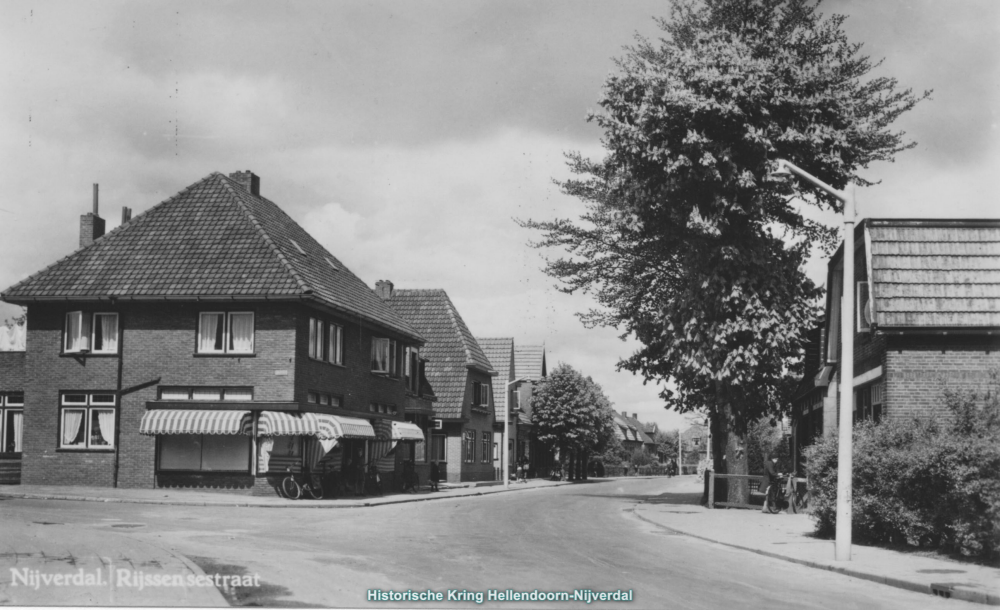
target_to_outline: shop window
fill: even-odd
[[[59,426],[59,447],[65,449],[113,449],[116,421],[116,399],[113,393],[64,393],[61,398]]]
[[[447,462],[446,439],[445,435],[432,434],[431,436],[430,455],[430,461],[436,461]]]
[[[97,313],[74,311],[66,314],[63,348],[65,353],[80,353],[113,354],[118,353],[118,313]]]
[[[481,438],[482,447],[481,454],[481,461],[488,464],[491,460],[492,432],[486,431],[481,431]]]
[[[0,393],[0,453],[20,453],[22,449],[23,421],[23,393],[15,393]]]
[[[201,471],[224,472],[249,472],[251,449],[251,438],[243,435],[183,434],[170,434],[158,436],[158,468],[162,471]]]
[[[250,312],[201,312],[199,316],[198,339],[198,353],[205,354],[246,354],[253,353],[254,347],[254,314]]]
[[[466,430],[463,434],[463,460],[467,463],[473,463],[475,456],[475,448],[476,432],[473,430]]]
[[[343,364],[343,326],[314,318],[309,318],[309,358],[338,365]]]

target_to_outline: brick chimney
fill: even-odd
[[[80,226],[79,247],[85,247],[90,245],[97,239],[103,236],[105,232],[105,220],[98,215],[98,197],[99,189],[98,184],[93,184],[93,211],[80,216]]]
[[[638,413],[633,413],[632,415],[632,419],[634,419],[638,421],[637,414]]]
[[[384,300],[388,300],[392,298],[394,286],[392,282],[387,280],[378,280],[375,285],[375,291],[378,297]]]
[[[624,409],[621,413],[624,418],[628,418],[628,414],[626,410],[625,412]]]
[[[233,172],[229,176],[230,178],[238,183],[245,189],[253,195],[258,197],[260,194],[260,178],[249,170]]]

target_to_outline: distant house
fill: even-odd
[[[794,455],[801,466],[801,449],[820,435],[837,430],[839,394],[846,383],[854,396],[852,420],[947,416],[942,395],[944,388],[986,391],[992,374],[1000,368],[1000,220],[931,220],[865,219],[855,230],[855,302],[849,304],[854,310],[854,368],[849,377],[838,368],[843,330],[840,326],[843,277],[843,245],[833,256],[828,267],[825,323],[812,332],[806,354],[806,371],[794,401]]]
[[[514,347],[514,338],[476,338],[487,358],[498,373],[493,379],[494,418],[493,463],[498,478],[502,479],[504,421],[507,426],[510,467],[507,473],[513,472],[520,458],[527,455],[527,442],[523,447],[518,440],[527,438],[527,427],[521,418],[525,415],[515,400],[517,385],[515,382]]]
[[[25,352],[26,324],[0,325],[0,484],[18,484],[21,480],[21,470],[23,435],[24,390],[26,382],[26,356]]]
[[[23,412],[22,480],[26,483],[128,487],[195,487],[270,495],[287,472],[317,466],[322,458],[333,471],[377,466],[392,484],[400,464],[390,452],[393,445],[423,442],[423,431],[404,419],[404,408],[420,390],[419,368],[407,365],[425,339],[284,211],[260,193],[260,179],[249,171],[229,174],[212,173],[133,219],[123,213],[123,224],[106,235],[97,207],[80,218],[80,249],[2,292],[2,300],[28,307],[26,352],[0,354],[0,390],[5,418]]]
[[[640,448],[645,452],[651,456],[656,457],[658,445],[650,434],[647,433],[647,425],[639,420],[637,414],[634,412],[630,418],[626,411],[622,411],[621,416],[627,422],[640,444]],[[654,428],[656,424],[652,424]]]
[[[495,413],[492,379],[497,373],[445,291],[438,289],[393,289],[392,283],[384,282],[387,288],[383,294],[387,303],[427,340],[420,353],[426,360],[425,375],[435,398],[433,405],[434,419],[428,449],[428,459],[438,464],[443,478],[450,482],[494,480],[494,427]]]
[[[682,474],[693,474],[697,472],[698,465],[701,461],[709,458],[711,449],[709,445],[710,441],[709,428],[706,426],[696,424],[681,433]]]
[[[520,410],[519,417],[519,425],[528,435],[521,435],[519,440],[518,455],[527,455],[529,462],[529,476],[546,476],[557,468],[552,450],[537,439],[532,424],[532,413],[530,403],[535,385],[547,377],[546,351],[544,345],[514,345],[515,379],[526,380],[515,385],[514,399],[516,408]]]

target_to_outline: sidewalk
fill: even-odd
[[[832,571],[909,590],[991,605],[1000,605],[1000,569],[853,544],[851,562],[834,562],[834,542],[813,537],[813,521],[808,515],[764,514],[758,510],[724,509],[709,510],[699,504],[704,485],[694,477],[684,477],[671,486],[671,491],[648,499],[637,505],[634,512],[640,519],[672,531],[774,558]]]
[[[263,507],[272,508],[321,508],[330,509],[366,507],[495,494],[506,492],[501,482],[489,482],[476,485],[468,484],[442,486],[439,492],[431,492],[424,489],[415,494],[399,493],[382,496],[373,496],[315,500],[291,500],[275,496],[262,497],[207,491],[164,489],[132,489],[71,486],[23,485],[0,485],[0,498],[85,501],[95,502],[190,506]],[[529,490],[571,484],[564,482],[535,479],[525,483],[511,483],[510,491]]]

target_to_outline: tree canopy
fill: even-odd
[[[610,439],[614,437],[613,418],[610,402],[599,385],[581,374],[568,364],[560,363],[547,377],[542,379],[533,391],[531,399],[532,420],[538,440],[551,447],[558,448],[563,456],[570,452],[599,452],[604,450]]]
[[[603,130],[604,159],[593,160],[569,153],[568,166],[576,176],[559,185],[587,206],[579,220],[526,221],[522,225],[542,231],[543,237],[535,246],[563,248],[570,255],[548,262],[545,272],[561,281],[562,291],[592,293],[600,307],[580,315],[586,326],[610,326],[639,339],[642,347],[618,366],[652,381],[669,381],[676,390],[662,390],[669,407],[685,412],[706,408],[717,426],[740,433],[762,416],[776,416],[785,410],[807,331],[817,323],[822,292],[804,273],[804,263],[816,247],[831,252],[838,231],[810,219],[807,208],[842,211],[840,201],[803,183],[778,181],[770,176],[777,158],[786,158],[837,188],[870,184],[857,172],[915,145],[889,126],[927,95],[899,88],[896,79],[870,74],[878,65],[861,53],[861,45],[847,40],[841,15],[825,17],[807,0],[673,0],[669,18],[657,20],[664,36],[655,42],[641,37],[615,62],[618,70],[605,81],[599,111],[588,117]]]

